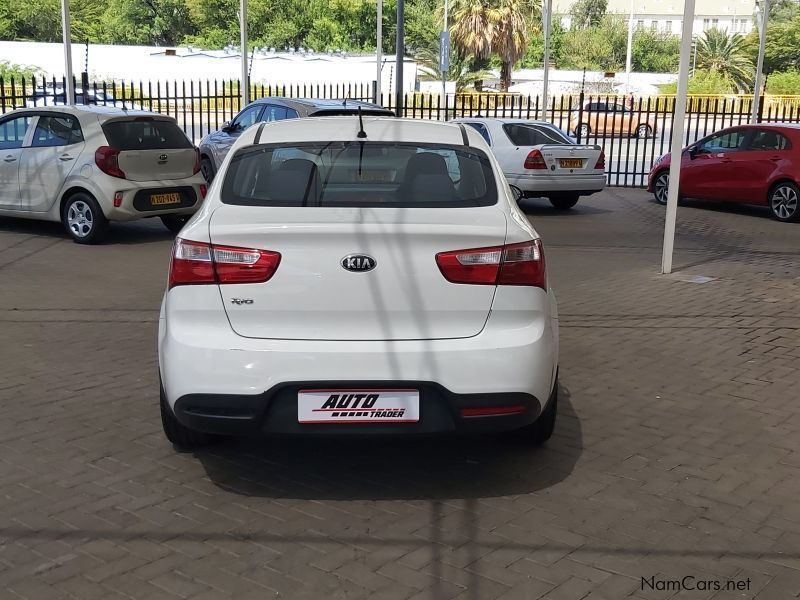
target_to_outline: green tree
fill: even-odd
[[[754,73],[754,66],[748,54],[743,35],[733,34],[715,28],[707,31],[696,42],[696,69],[710,73],[717,73],[730,80],[739,91],[746,91],[752,84]]]
[[[787,71],[772,73],[767,78],[767,93],[778,95],[800,95],[800,70],[792,69]]]
[[[764,61],[764,73],[771,73],[800,67],[800,15],[786,20],[772,19],[768,22]],[[746,36],[745,45],[747,54],[754,64],[757,60],[759,45],[759,32],[755,30]]]
[[[737,93],[736,85],[733,80],[724,74],[717,71],[707,71],[698,69],[688,80],[688,94],[693,95],[719,95]],[[668,94],[675,94],[677,91],[677,82],[659,86],[662,92]]]
[[[680,37],[669,33],[653,31],[649,29],[639,29],[634,32],[632,51],[632,69],[638,72],[661,73],[670,73],[677,72],[679,64]]]
[[[587,27],[599,25],[606,13],[608,4],[607,0],[578,0],[573,6],[570,12],[572,19],[571,23],[573,28],[582,29]]]
[[[616,71],[624,68],[626,55],[627,41],[627,25],[624,19],[614,15],[606,15],[599,24],[582,30],[572,29],[565,34],[562,54],[563,58],[563,67],[569,69],[580,69],[610,71]]]

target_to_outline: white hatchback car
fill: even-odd
[[[541,240],[517,206],[512,191],[483,139],[472,129],[458,125],[376,117],[334,117],[256,125],[243,134],[225,159],[203,206],[174,242],[167,289],[161,307],[158,338],[162,421],[167,438],[178,446],[199,445],[211,434],[401,434],[522,430],[531,441],[544,442],[554,430],[557,396],[558,326],[556,300],[547,280]]]
[[[101,241],[110,221],[125,221],[147,217],[159,217],[171,231],[177,232],[197,209],[206,193],[206,184],[201,172],[198,152],[173,118],[153,113],[128,111],[111,107],[61,106],[50,108],[20,109],[0,117],[0,215],[62,222],[72,239],[80,244]]]
[[[574,207],[581,196],[587,196],[603,190],[606,184],[605,167],[605,156],[600,146],[592,145],[579,145],[564,132],[548,122],[516,119],[486,118],[460,118],[453,122],[466,124],[478,131],[490,146],[510,184],[521,189],[525,197],[547,197],[555,209],[566,210]]]

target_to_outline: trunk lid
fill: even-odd
[[[222,301],[233,331],[242,336],[257,338],[334,340],[386,340],[460,338],[475,336],[483,329],[491,309],[495,286],[452,284],[445,279],[436,264],[436,254],[440,252],[505,244],[506,216],[496,205],[470,208],[306,207],[301,210],[290,207],[255,207],[223,205],[214,212],[210,222],[211,244],[263,249],[281,253],[281,262],[274,276],[264,284],[228,284],[219,286]],[[352,273],[341,265],[344,257],[363,254],[375,260],[373,270]]]
[[[197,160],[197,153],[193,145],[174,120],[149,116],[121,118],[106,121],[102,127],[110,146],[119,150],[118,163],[126,178],[133,181],[150,181],[183,179],[191,177],[194,173]]]
[[[600,156],[600,148],[593,145],[578,145],[546,144],[538,147],[543,156],[548,169],[555,174],[572,173],[586,173],[594,171],[595,166]]]

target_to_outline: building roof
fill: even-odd
[[[695,14],[697,18],[707,17],[742,16],[749,16],[755,13],[755,0],[703,0],[696,3]],[[635,15],[642,16],[669,15],[682,16],[684,9],[684,0],[635,0]],[[607,13],[629,14],[630,8],[630,0],[608,0]],[[554,0],[553,10],[555,14],[568,14],[577,0]]]

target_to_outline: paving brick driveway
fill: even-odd
[[[543,449],[534,450],[497,440],[228,442],[199,453],[178,453],[163,439],[158,415],[155,344],[157,315],[171,240],[157,221],[116,227],[111,244],[82,248],[66,240],[58,226],[0,218],[0,598],[107,600],[118,598],[266,599],[531,599],[795,598],[800,586],[800,226],[775,223],[759,210],[692,207],[680,208],[675,277],[658,277],[663,211],[642,192],[613,190],[580,203],[572,214],[557,214],[533,201],[526,207],[546,243],[550,275],[559,297],[562,322],[562,399],[556,437]],[[685,578],[688,587],[733,580],[750,591],[697,590],[678,593],[668,580]],[[690,281],[696,275],[715,278],[705,283]]]

